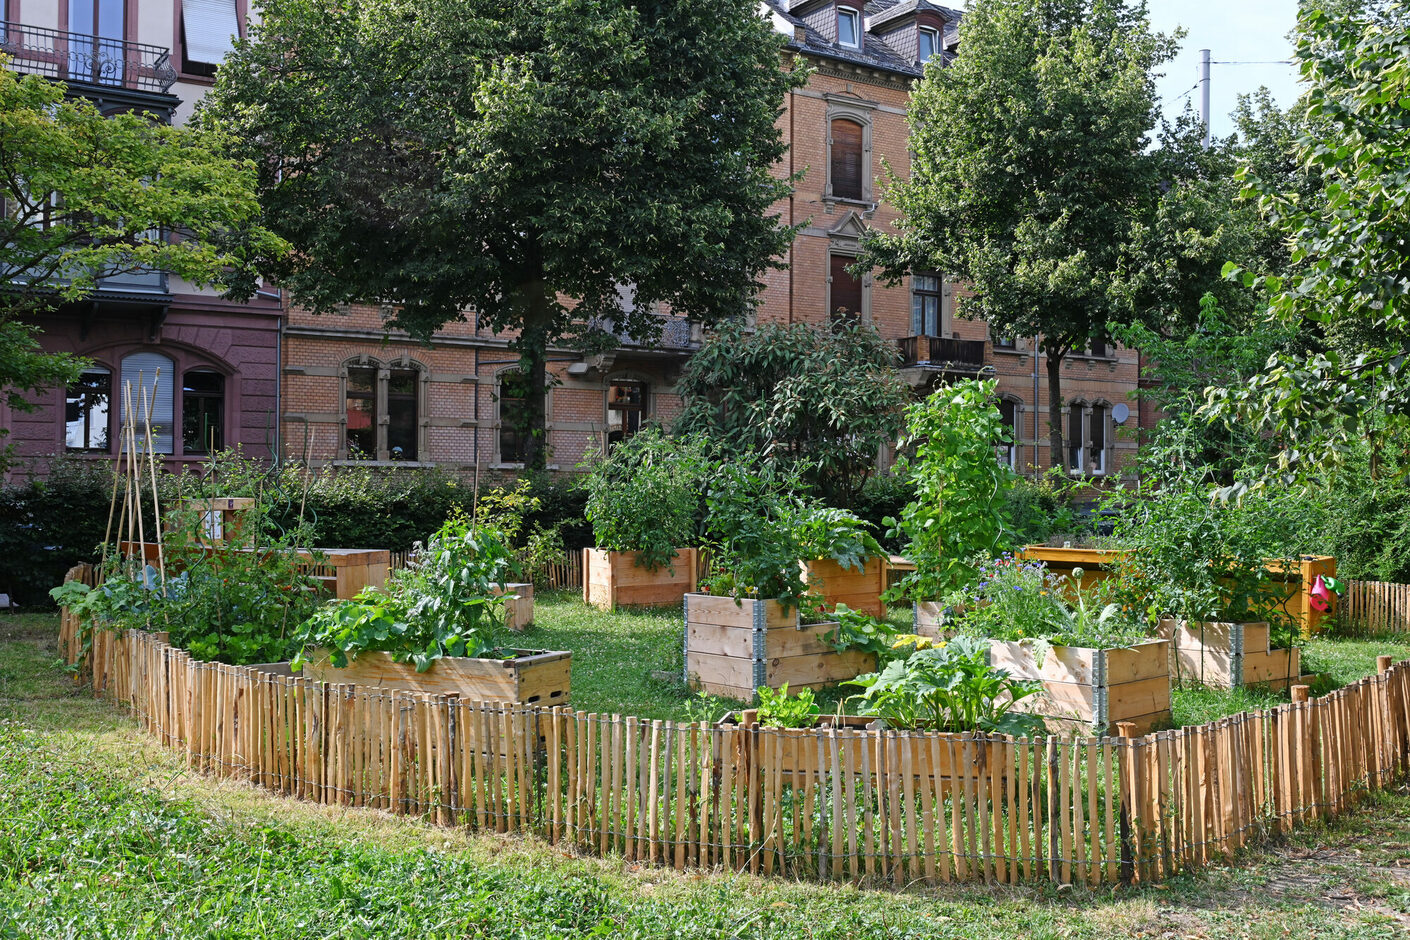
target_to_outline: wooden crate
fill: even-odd
[[[571,651],[513,650],[519,655],[512,659],[448,657],[437,660],[425,673],[417,673],[413,664],[395,662],[388,652],[363,652],[342,668],[333,666],[324,651],[313,651],[313,660],[302,667],[303,676],[318,681],[432,694],[457,695],[463,700],[547,706],[566,705],[570,699]],[[255,668],[283,674],[291,674],[287,663],[263,665]]]
[[[534,599],[532,583],[508,583],[495,586],[495,596],[503,596],[505,604],[505,625],[509,629],[520,633],[534,623]]]
[[[880,618],[885,616],[886,608],[879,596],[887,587],[886,560],[881,558],[871,558],[860,568],[846,568],[831,559],[807,561],[805,566],[810,592],[820,597],[827,609],[832,610],[838,603],[844,603],[850,608]]]
[[[214,498],[194,498],[177,500],[175,505],[185,511],[199,513],[202,518],[202,531],[200,537],[203,544],[222,545],[228,541],[238,541],[241,536],[246,513],[255,507],[256,499],[247,497],[218,497]],[[169,523],[164,527],[169,532],[171,528]]]
[[[330,595],[338,599],[350,599],[365,587],[382,587],[388,579],[391,568],[391,553],[385,550],[355,549],[315,549],[311,551],[298,550],[299,566],[304,573],[320,582]],[[140,543],[141,558],[148,564],[156,565],[159,558],[158,545],[154,542]],[[118,544],[119,552],[126,557],[138,556],[139,543],[123,541]],[[202,549],[208,554],[217,551],[249,551],[252,549],[231,549],[222,547],[206,546]],[[320,561],[313,552],[324,557]]]
[[[1016,710],[1049,718],[1050,730],[1093,730],[1099,732],[1113,730],[1118,722],[1133,722],[1140,734],[1170,722],[1171,704],[1168,641],[1155,638],[1128,648],[1096,648],[1051,646],[1040,666],[1031,646],[1015,641],[992,641],[990,648],[990,664],[1022,679],[1040,680],[1044,691],[1020,701]]]
[[[824,687],[876,669],[875,655],[854,651],[836,652],[825,639],[838,628],[836,622],[801,625],[795,608],[786,611],[778,600],[745,599],[688,593],[684,600],[685,622],[685,681],[694,689],[751,702],[758,687],[777,688],[786,682],[791,689]]]
[[[1192,683],[1218,689],[1258,685],[1278,689],[1299,683],[1301,676],[1300,651],[1296,648],[1277,650],[1271,649],[1269,625],[1265,622],[1241,623],[1217,622],[1197,622],[1167,619],[1160,621],[1159,629],[1162,636],[1171,640],[1170,671],[1174,681]]]
[[[913,604],[912,632],[917,635],[928,637],[932,639],[942,639],[945,631],[941,628],[941,619],[945,606],[941,602],[931,601],[924,601]]]
[[[583,551],[583,602],[607,611],[619,606],[659,606],[679,604],[686,594],[695,590],[698,576],[698,550],[693,548],[679,548],[669,565],[653,570],[636,564],[640,553],[611,551],[587,547]]]
[[[1304,555],[1294,560],[1268,562],[1268,571],[1287,585],[1287,601],[1282,605],[1283,609],[1300,627],[1305,638],[1321,631],[1323,620],[1330,612],[1323,612],[1312,606],[1310,598],[1317,576],[1325,578],[1335,577],[1337,568],[1336,559],[1331,556]]]

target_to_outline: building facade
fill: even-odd
[[[929,60],[958,55],[958,12],[921,0],[769,0],[762,9],[787,41],[784,68],[800,57],[811,69],[806,86],[790,93],[778,123],[790,153],[776,173],[799,179],[791,195],[773,206],[784,224],[803,226],[779,270],[768,271],[756,321],[824,325],[837,316],[860,317],[897,344],[905,376],[921,395],[941,382],[978,375],[995,377],[1015,442],[1000,455],[1021,471],[1048,466],[1046,361],[1030,337],[992,337],[985,323],[958,317],[964,291],[939,272],[918,272],[898,286],[848,273],[867,228],[892,229],[899,214],[885,201],[886,165],[903,176],[909,169],[907,110],[910,89]],[[352,308],[338,316],[315,316],[291,309],[284,347],[283,452],[316,463],[354,461],[430,463],[459,470],[513,471],[522,465],[514,418],[517,363],[506,338],[479,330],[473,318],[444,328],[426,346],[383,334],[381,313],[372,308]],[[663,342],[650,348],[628,344],[608,356],[584,357],[568,349],[555,352],[548,406],[550,467],[569,471],[589,452],[631,433],[644,421],[669,422],[681,407],[674,386],[681,365],[701,340],[699,331],[659,310],[666,325]],[[1063,367],[1064,430],[1072,440],[1065,462],[1072,473],[1096,477],[1113,476],[1133,456],[1137,442],[1116,432],[1135,425],[1128,399],[1137,384],[1137,353],[1112,347],[1070,357]]]
[[[102,286],[91,300],[45,316],[44,345],[88,356],[96,365],[75,388],[54,390],[33,414],[0,415],[31,472],[41,472],[51,454],[112,457],[125,385],[160,369],[179,380],[156,390],[159,445],[172,465],[203,459],[210,446],[241,445],[247,453],[326,464],[436,465],[460,472],[512,472],[522,466],[517,359],[506,336],[483,330],[470,312],[423,343],[384,329],[384,310],[358,305],[321,317],[285,305],[275,289],[246,304],[232,304],[156,272]],[[811,70],[806,85],[790,93],[778,122],[790,150],[776,173],[798,179],[792,194],[773,207],[783,223],[802,226],[780,269],[767,272],[757,322],[826,324],[837,316],[860,318],[897,345],[905,376],[919,394],[956,377],[994,376],[1016,442],[1000,455],[1018,469],[1048,466],[1046,362],[1030,337],[993,337],[984,322],[960,318],[965,292],[939,272],[917,272],[895,286],[848,272],[868,228],[892,229],[898,212],[885,201],[886,167],[903,176],[909,171],[907,109],[909,90],[928,64],[958,55],[958,12],[921,0],[766,0],[760,10],[786,39],[785,69],[801,58]],[[106,109],[139,108],[179,122],[189,115],[247,16],[246,0],[7,0],[3,48],[15,69],[48,73]],[[681,406],[675,387],[681,366],[702,341],[699,329],[661,309],[662,339],[648,346],[627,339],[612,353],[588,357],[566,348],[552,352],[547,431],[551,467],[563,471],[648,422],[669,423]],[[1073,473],[1111,477],[1134,455],[1135,441],[1116,432],[1135,425],[1128,399],[1137,386],[1137,353],[1115,347],[1070,357],[1063,367],[1064,429],[1074,443],[1064,461]]]
[[[92,296],[41,315],[41,342],[46,350],[78,353],[93,362],[78,384],[37,396],[38,411],[10,413],[0,401],[0,420],[19,460],[14,474],[44,474],[55,455],[70,454],[82,459],[111,460],[119,451],[119,427],[129,405],[141,419],[151,407],[154,445],[171,469],[205,460],[211,449],[239,445],[249,454],[267,457],[278,437],[279,338],[283,307],[278,292],[266,291],[249,303],[235,303],[155,269],[102,279]],[[103,113],[148,112],[157,120],[179,123],[187,119],[246,20],[245,0],[6,0],[0,46],[11,70],[66,81],[70,95],[88,99]]]

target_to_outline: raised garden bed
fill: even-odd
[[[932,639],[941,639],[943,633],[940,622],[945,606],[941,602],[931,601],[923,601],[913,604],[912,632],[917,635],[928,637]]]
[[[685,595],[685,682],[694,689],[751,702],[758,687],[777,688],[786,682],[791,689],[824,687],[876,669],[875,655],[853,651],[836,652],[826,638],[838,628],[835,621],[801,624],[796,608],[787,609],[777,600],[742,599],[693,593]]]
[[[1128,648],[1098,648],[1051,646],[1040,666],[1031,645],[1014,641],[993,641],[990,648],[990,664],[1022,679],[1041,680],[1043,691],[1018,703],[1016,710],[1045,717],[1052,731],[1072,730],[1113,732],[1119,722],[1132,722],[1138,735],[1169,723],[1171,715],[1171,695],[1168,641],[1154,638]]]
[[[586,604],[610,611],[618,606],[661,606],[681,603],[684,596],[696,589],[698,569],[698,549],[679,547],[669,564],[653,570],[637,564],[639,553],[585,547],[583,551],[583,599]]]
[[[505,615],[505,626],[512,631],[521,632],[534,623],[534,596],[532,583],[508,583],[496,586],[496,596],[504,597]]]
[[[820,597],[828,609],[835,608],[840,603],[878,618],[885,616],[886,608],[879,596],[886,588],[887,573],[885,559],[871,557],[860,569],[846,567],[830,559],[806,561],[810,592]]]
[[[389,652],[365,652],[350,660],[346,667],[334,667],[322,651],[317,651],[300,673],[311,680],[440,695],[457,695],[464,700],[545,706],[566,705],[570,699],[571,651],[512,650],[517,655],[510,659],[451,657],[439,659],[425,673],[417,673],[413,664],[396,662]],[[288,662],[253,667],[280,674],[292,674]]]
[[[331,597],[343,600],[352,598],[365,587],[384,587],[391,570],[391,554],[388,550],[321,548],[309,551],[298,550],[301,571],[320,582]],[[139,543],[123,541],[118,544],[119,553],[128,558],[140,555],[144,563],[155,565],[159,558],[159,548],[156,542]],[[230,549],[223,546],[204,546],[205,553],[227,551],[252,551],[245,548]]]
[[[1269,623],[1197,622],[1167,619],[1160,622],[1160,635],[1170,640],[1170,672],[1173,680],[1219,689],[1253,686],[1281,689],[1302,682],[1300,652],[1296,647],[1288,649],[1271,649]]]

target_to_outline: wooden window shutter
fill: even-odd
[[[849,256],[832,255],[830,269],[831,279],[831,308],[828,312],[830,317],[857,320],[861,317],[863,290],[861,280],[847,272],[846,267],[857,260]]]
[[[863,127],[853,120],[838,119],[831,122],[831,193],[833,197],[861,201],[863,197]]]

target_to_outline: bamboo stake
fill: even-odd
[[[151,405],[155,398],[160,378],[160,366],[155,373],[151,389],[152,401],[149,401],[147,387],[143,387],[142,398],[145,420],[145,432],[147,456],[152,490],[154,523],[156,530],[154,534],[157,546],[159,581],[165,588],[165,574],[164,553],[154,445],[151,427]]]

